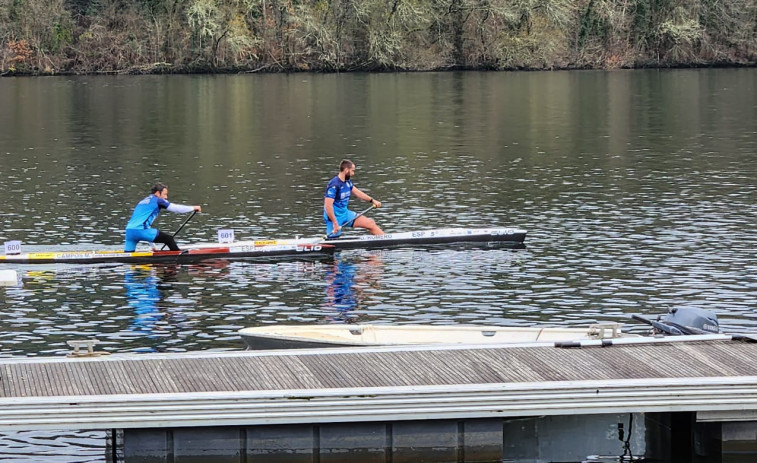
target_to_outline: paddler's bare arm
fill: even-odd
[[[381,207],[381,202],[377,200],[374,199],[365,193],[360,190],[356,187],[353,186],[352,190],[352,194],[359,198],[360,199],[367,202],[370,202],[375,205],[376,209]]]
[[[333,207],[334,199],[326,197],[324,200],[324,208],[326,212],[328,219],[332,222],[333,226],[333,231],[338,233],[340,227],[335,216]]]

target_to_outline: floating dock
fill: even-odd
[[[327,443],[328,455],[369,456],[376,461],[412,461],[418,448],[437,449],[447,455],[439,461],[498,461],[529,452],[512,446],[514,430],[536,440],[549,425],[558,434],[577,429],[576,418],[585,423],[596,417],[599,430],[611,423],[627,451],[660,457],[668,446],[650,434],[654,427],[670,429],[670,422],[681,421],[702,437],[690,452],[728,453],[728,440],[757,431],[757,345],[716,336],[654,339],[647,342],[563,346],[426,346],[356,349],[216,352],[111,355],[97,357],[0,359],[0,430],[69,429],[111,429],[113,458],[141,456],[139,461],[172,461],[167,457],[194,445],[202,455],[235,462],[234,455],[267,453],[270,462],[273,455],[322,455]],[[530,431],[512,425],[513,419],[531,419]],[[638,430],[632,442],[629,433]]]

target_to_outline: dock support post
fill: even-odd
[[[725,427],[728,423],[706,422],[696,422],[696,412],[650,413],[645,414],[647,451],[646,458],[674,463],[695,463],[700,462],[715,463],[720,462],[724,453]]]
[[[124,431],[121,429],[108,429],[105,431],[106,449],[106,453],[105,455],[106,463],[121,463],[124,461],[123,450],[123,435]]]
[[[757,461],[757,421],[733,421],[720,423],[722,427],[721,433],[722,439],[722,452],[724,459],[728,458],[735,459],[741,458],[744,461]]]

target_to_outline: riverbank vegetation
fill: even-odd
[[[462,69],[541,69],[735,65],[757,65],[757,1],[753,0],[0,0],[0,74],[211,72],[354,71]]]

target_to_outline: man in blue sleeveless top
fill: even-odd
[[[139,241],[145,241],[166,244],[172,252],[180,250],[172,236],[150,227],[162,208],[177,213],[186,213],[194,211],[201,212],[201,205],[189,206],[171,203],[167,200],[168,194],[168,187],[161,183],[157,183],[152,187],[151,194],[137,204],[126,227],[126,236],[124,252],[134,252]]]
[[[372,235],[383,235],[384,233],[373,220],[365,216],[361,216],[356,218],[357,214],[347,208],[351,194],[380,208],[382,203],[372,198],[354,186],[351,180],[355,173],[355,164],[351,161],[346,159],[340,162],[339,173],[329,183],[326,189],[324,199],[324,211],[323,216],[326,227],[327,236],[332,238],[340,235],[342,227],[346,226],[363,228],[368,229]]]

